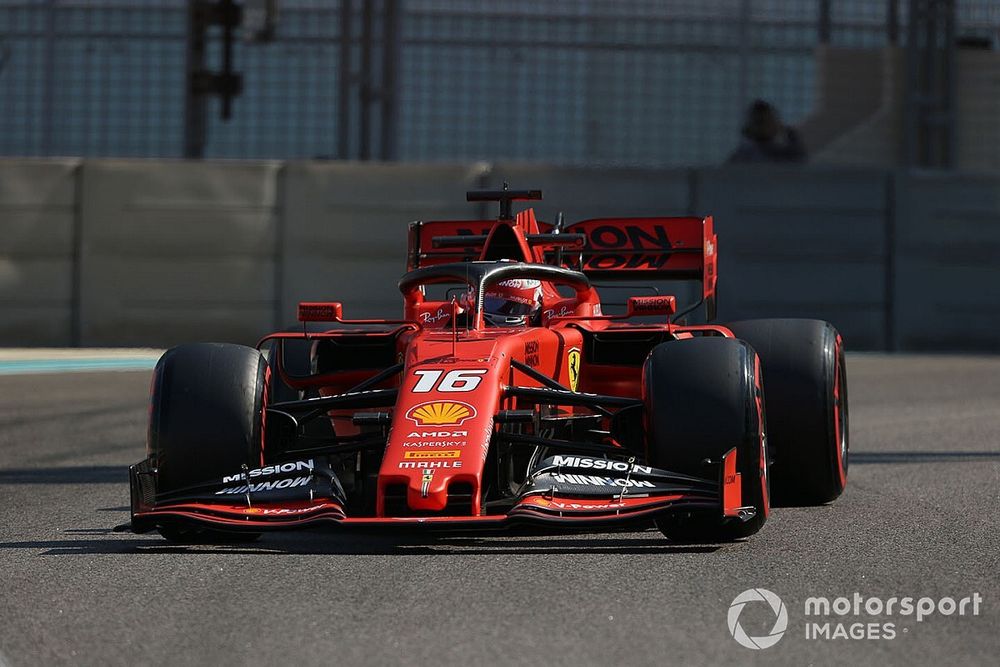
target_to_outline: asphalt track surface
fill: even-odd
[[[1,376],[0,393],[0,666],[67,664],[599,664],[610,665],[779,663],[784,664],[997,664],[1000,590],[1000,357],[896,357],[856,355],[849,358],[852,452],[849,487],[842,499],[827,507],[778,509],[760,533],[748,542],[721,546],[673,546],[652,532],[546,536],[441,537],[312,533],[272,534],[251,547],[174,547],[157,536],[111,532],[128,518],[125,466],[142,458],[149,371]],[[895,639],[805,639],[804,601],[810,596],[853,596],[983,597],[979,616],[831,617],[827,622],[895,622]],[[726,629],[729,604],[740,592],[757,586],[775,592],[788,607],[788,631],[774,647],[756,651],[738,646]],[[739,621],[750,635],[767,634],[776,618],[762,602],[747,605]]]

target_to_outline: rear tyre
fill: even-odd
[[[705,459],[717,462],[734,446],[737,450],[737,463],[742,479],[742,505],[755,507],[756,515],[746,522],[721,517],[721,511],[684,513],[657,520],[657,527],[673,541],[730,541],[754,534],[762,527],[769,513],[767,438],[759,362],[753,349],[744,342],[725,338],[695,338],[664,343],[655,347],[647,358],[643,370],[644,401],[647,413],[647,458],[651,465],[672,471],[702,477],[717,475],[717,466],[706,466]]]
[[[148,454],[157,471],[156,484],[158,497],[183,496],[185,490],[217,481],[243,466],[258,467],[264,462],[264,426],[270,371],[267,363],[257,349],[231,344],[197,343],[178,346],[169,350],[160,358],[154,371],[148,439]],[[168,540],[182,542],[235,542],[256,540],[259,533],[235,533],[183,526],[163,526],[159,531]]]
[[[847,482],[849,441],[848,424],[847,380],[843,341],[837,330],[828,322],[805,319],[768,319],[735,322],[727,325],[737,337],[749,343],[760,356],[765,390],[768,400],[769,433],[773,457],[772,481],[775,504],[798,506],[820,505],[836,499],[843,491]]]

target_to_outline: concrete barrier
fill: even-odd
[[[484,164],[458,165],[433,165],[350,163],[289,163],[284,175],[281,297],[279,309],[281,323],[295,322],[295,306],[299,300],[336,300],[344,302],[346,318],[401,317],[403,303],[395,284],[405,270],[408,222],[416,220],[476,218],[478,207],[465,202],[465,191],[477,188],[488,167]]]
[[[78,160],[12,160],[0,160],[0,341],[43,346],[63,346],[77,343],[75,332],[75,251]]]
[[[719,315],[721,321],[761,317],[808,317],[828,320],[838,327],[852,349],[881,349],[886,343],[886,206],[889,186],[885,172],[873,170],[836,170],[746,166],[703,170],[698,173],[696,200],[697,209],[714,215],[719,236]]]
[[[276,295],[276,189],[279,163],[233,163],[101,160],[84,163],[82,176],[81,335],[83,345],[171,345],[188,340],[254,341],[256,335],[274,325]]]
[[[933,174],[897,177],[894,264],[895,262],[895,347],[905,350],[972,349],[1000,351],[1000,178]]]

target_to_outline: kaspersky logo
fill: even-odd
[[[454,426],[459,425],[476,415],[476,409],[465,402],[449,401],[432,401],[413,407],[406,413],[406,417],[410,419],[419,426]]]
[[[765,649],[775,645],[782,637],[788,626],[788,615],[786,607],[782,601],[774,592],[761,588],[753,588],[740,593],[732,602],[729,609],[727,619],[729,632],[740,645],[750,649]],[[768,634],[761,636],[749,636],[740,624],[740,617],[745,606],[750,603],[764,603],[769,605],[775,616],[775,622]]]

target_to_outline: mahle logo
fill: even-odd
[[[761,588],[753,588],[740,593],[732,602],[729,609],[727,618],[729,631],[733,638],[742,646],[755,650],[768,648],[775,645],[781,638],[787,629],[788,621],[788,615],[786,607],[780,598],[774,592]],[[769,605],[775,616],[775,622],[769,633],[763,636],[749,636],[740,624],[740,617],[746,604],[755,602],[763,602]]]

